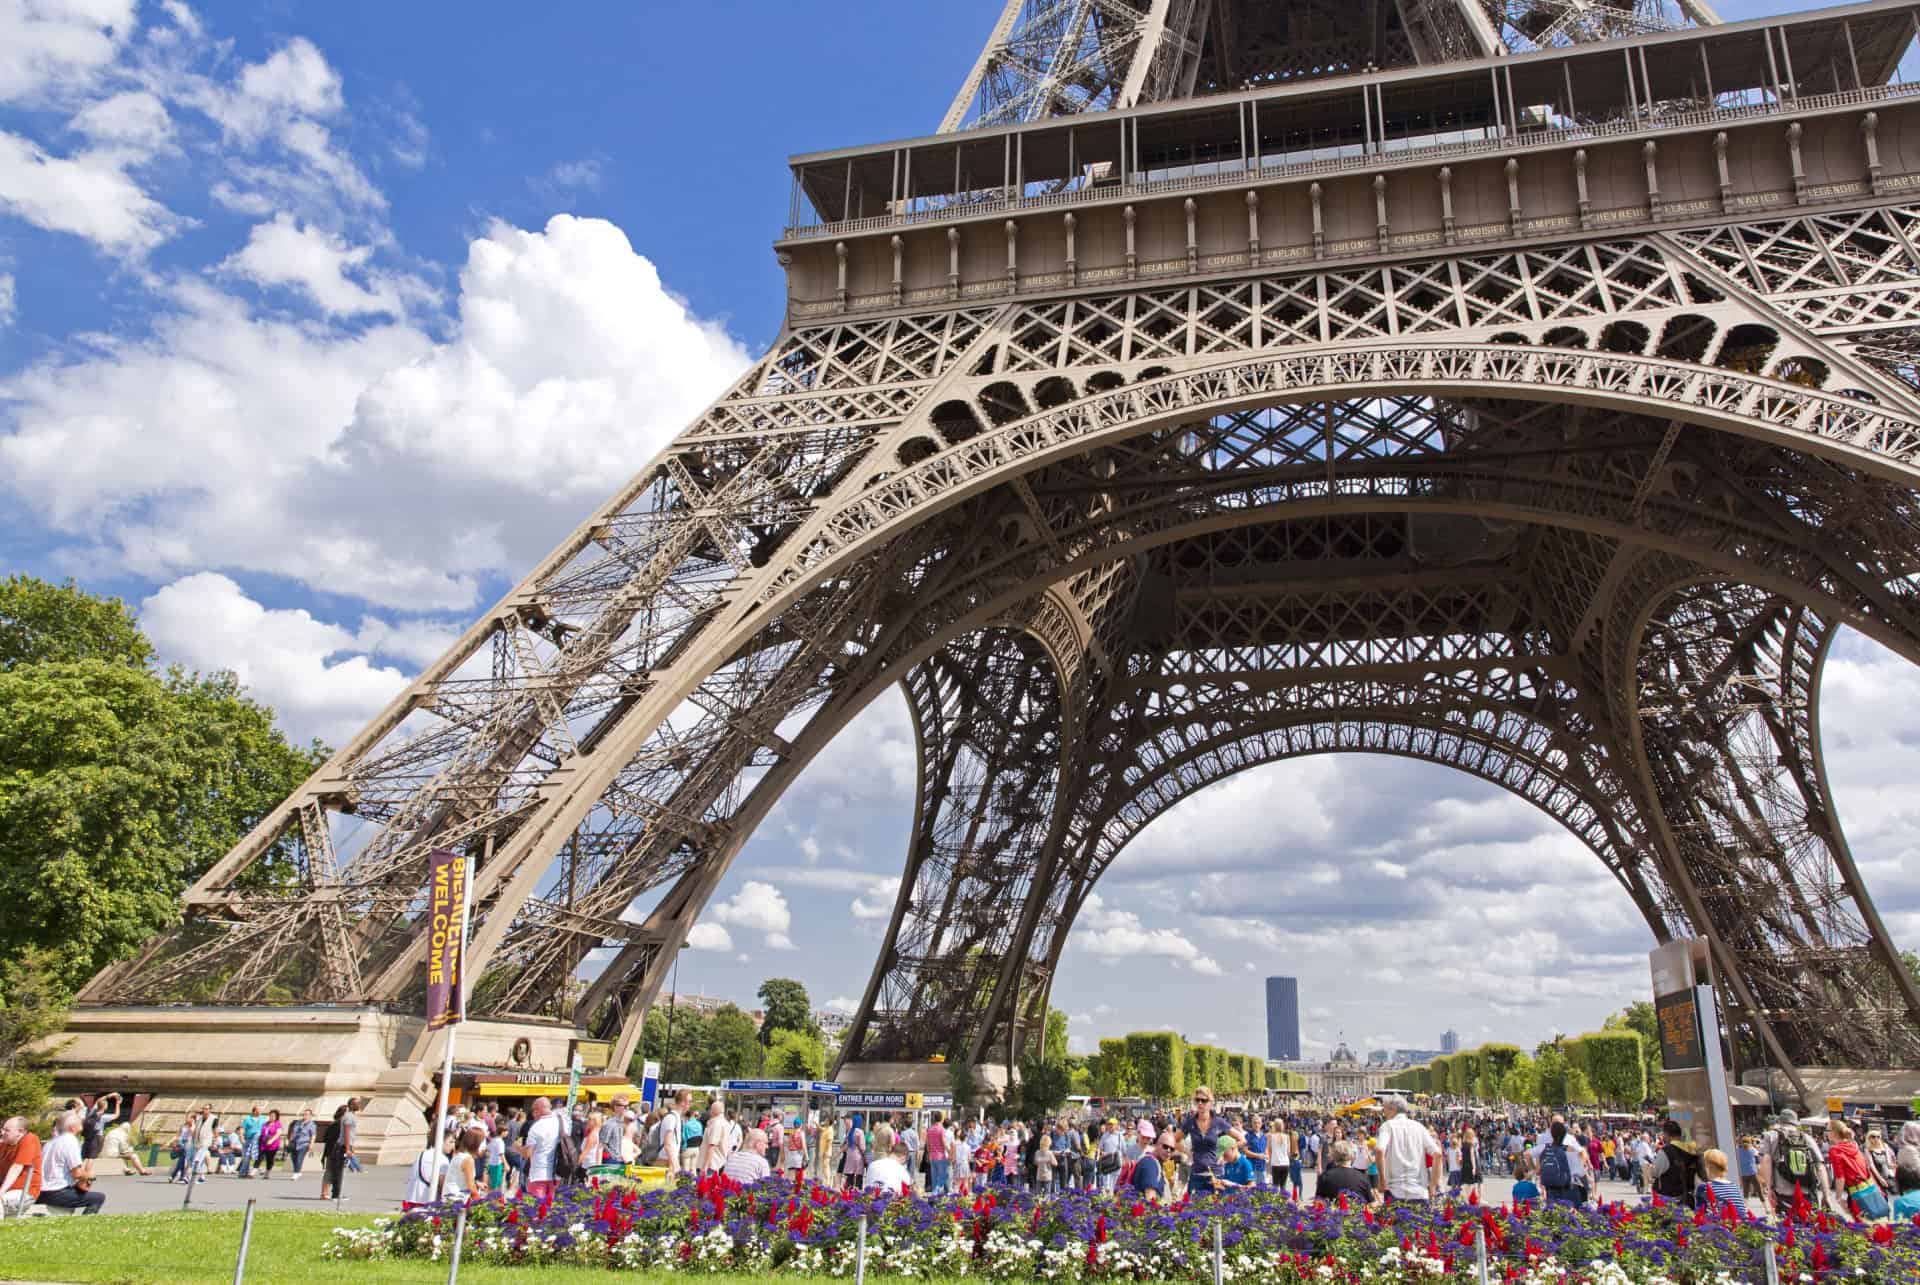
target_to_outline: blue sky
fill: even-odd
[[[925,133],[936,124],[998,11],[998,0],[565,4],[181,3],[177,0],[0,0],[0,567],[80,580],[133,601],[166,658],[199,668],[233,667],[296,733],[340,741],[585,512],[664,443],[778,331],[781,285],[770,246],[786,213],[788,153]],[[1263,1048],[1259,977],[1298,973],[1309,1044],[1433,1046],[1441,1029],[1527,1039],[1586,1027],[1646,989],[1646,933],[1589,854],[1522,802],[1439,768],[1376,758],[1329,758],[1262,769],[1209,788],[1148,829],[1116,866],[1076,932],[1055,994],[1077,1040],[1168,1022],[1243,1049]],[[859,996],[897,881],[912,794],[913,749],[902,704],[883,698],[793,788],[724,883],[683,964],[682,987],[745,997],[765,975],[799,976],[820,1003]],[[1920,690],[1908,668],[1851,639],[1830,671],[1827,738],[1855,846],[1902,940],[1920,944],[1920,881],[1910,839]],[[1272,799],[1288,800],[1289,828],[1274,836]]]

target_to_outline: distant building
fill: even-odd
[[[1370,1050],[1365,1061],[1370,1065],[1385,1065],[1391,1063],[1393,1059],[1391,1050]]]
[[[834,1009],[814,1010],[813,1017],[823,1032],[830,1035],[845,1032],[851,1025],[851,1015]]]
[[[1442,1055],[1451,1055],[1459,1051],[1459,1037],[1453,1029],[1447,1029],[1440,1037]]]
[[[1403,1049],[1395,1049],[1393,1061],[1406,1065],[1423,1065],[1442,1055],[1441,1051],[1425,1049]]]
[[[1363,1064],[1345,1043],[1340,1043],[1325,1063],[1310,1064],[1300,1068],[1310,1092],[1317,1097],[1341,1099],[1369,1096],[1383,1091],[1389,1071],[1384,1064]]]
[[[1274,1061],[1298,1061],[1301,1056],[1301,1042],[1297,978],[1275,976],[1266,978],[1267,1059]]]

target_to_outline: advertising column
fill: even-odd
[[[1661,1046],[1669,1115],[1684,1128],[1696,1152],[1715,1147],[1736,1155],[1738,1142],[1734,1130],[1710,958],[1704,939],[1683,939],[1667,943],[1650,953],[1654,1000]]]

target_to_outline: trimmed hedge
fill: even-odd
[[[1137,1071],[1142,1094],[1155,1098],[1181,1098],[1187,1094],[1189,1082],[1187,1078],[1188,1050],[1184,1040],[1177,1032],[1130,1032],[1125,1038],[1126,1053]]]

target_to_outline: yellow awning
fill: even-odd
[[[541,1096],[564,1098],[567,1090],[567,1081],[563,1078],[556,1083],[543,1084],[508,1081],[477,1081],[471,1092],[476,1097],[498,1097],[529,1098]],[[637,1103],[641,1094],[640,1088],[629,1084],[581,1084],[580,1095],[592,1101],[610,1101],[614,1096],[623,1095]]]

